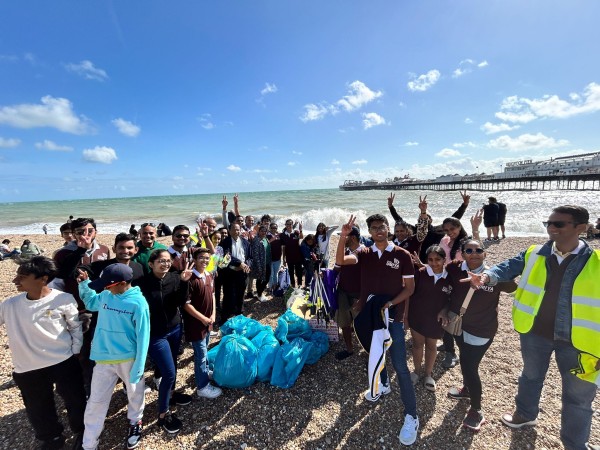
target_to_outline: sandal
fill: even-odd
[[[428,390],[432,392],[435,392],[436,388],[436,384],[435,380],[431,377],[430,376],[426,376],[424,379],[424,387]]]

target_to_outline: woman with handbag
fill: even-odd
[[[461,253],[463,261],[456,260],[446,266],[452,289],[449,309],[442,310],[439,317],[444,325],[448,325],[451,319],[452,330],[460,351],[460,363],[463,380],[463,387],[449,389],[448,396],[457,400],[470,399],[470,408],[463,421],[463,426],[477,432],[485,421],[481,410],[482,386],[479,374],[479,366],[485,354],[492,343],[498,328],[497,308],[501,291],[508,292],[513,292],[517,286],[514,282],[499,283],[495,286],[486,286],[477,290],[471,290],[469,285],[470,273],[481,273],[485,268],[485,261],[486,254],[482,245],[478,240],[468,239],[461,243]],[[444,327],[448,331],[450,327]]]

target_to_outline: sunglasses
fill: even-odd
[[[553,226],[556,228],[563,228],[568,224],[572,224],[575,222],[569,221],[544,221],[542,223],[545,228],[548,228],[549,226]]]
[[[486,251],[484,249],[480,248],[475,249],[469,248],[465,249],[464,248],[463,252],[468,255],[470,255],[474,253],[478,254],[482,254]]]
[[[153,223],[149,222],[145,223],[143,223],[141,224],[141,228],[144,228],[149,226],[151,227],[155,227],[157,226]]]
[[[82,235],[87,233],[90,234],[96,230],[93,228],[87,228],[85,229],[79,229],[74,231],[74,234],[78,235]]]
[[[190,237],[190,235],[188,234],[175,234],[174,237],[177,238],[182,238],[186,239]]]

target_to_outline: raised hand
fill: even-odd
[[[226,195],[223,195],[222,204],[222,206],[223,210],[227,210],[228,203]]]
[[[424,265],[424,264],[420,259],[419,254],[415,251],[410,255],[414,265],[418,266],[419,267],[423,267]]]
[[[88,280],[89,278],[88,274],[87,272],[77,268],[78,274],[76,281],[79,283],[83,282],[84,280]]]
[[[465,189],[463,192],[459,191],[460,194],[462,198],[463,202],[463,204],[468,205],[470,201],[470,195],[467,194],[467,190]]]
[[[356,218],[355,216],[351,215],[348,222],[342,225],[341,234],[339,235],[344,236],[348,236],[351,231],[353,226],[354,226]]]
[[[389,207],[393,206],[393,202],[395,198],[395,193],[390,193],[390,194],[387,200],[388,202],[388,207]]]
[[[77,246],[79,247],[88,249],[92,247],[92,242],[94,238],[92,234],[88,234],[86,231],[85,233],[80,235],[76,235]]]
[[[479,289],[483,286],[489,281],[489,277],[486,273],[482,273],[476,274],[472,272],[468,271],[468,277],[463,279],[459,280],[459,282],[464,283],[470,283],[471,287],[475,289]]]
[[[194,262],[190,262],[184,267],[186,267],[181,273],[179,278],[183,281],[189,281],[191,278],[193,273],[192,270],[194,267]]]
[[[471,217],[470,221],[472,228],[473,231],[478,230],[483,220],[483,209],[479,209],[481,210],[476,211],[475,215]]]
[[[233,198],[234,202],[234,206],[235,204],[237,207],[239,199],[239,196],[236,192],[236,194],[234,194]]]
[[[427,200],[427,195],[426,195],[423,197],[420,196],[419,207],[422,213],[426,213],[428,205]]]

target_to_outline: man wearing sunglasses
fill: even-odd
[[[153,223],[142,223],[140,230],[140,240],[137,245],[138,250],[136,254],[131,260],[138,262],[143,266],[145,275],[151,272],[148,263],[149,257],[153,250],[160,249],[168,250],[166,246],[156,241],[157,231],[156,225]]]
[[[554,208],[547,221],[543,223],[547,230],[550,240],[543,245],[534,246],[478,275],[470,274],[473,287],[492,286],[501,281],[507,281],[521,275],[513,306],[513,323],[520,336],[521,351],[524,367],[519,379],[515,411],[511,414],[505,414],[500,418],[504,424],[512,428],[519,428],[537,423],[541,393],[552,353],[555,357],[562,380],[562,400],[561,439],[566,449],[585,450],[589,438],[593,413],[592,405],[600,379],[600,284],[597,277],[600,272],[600,250],[593,250],[578,236],[586,231],[589,215],[586,209],[580,206],[567,205]]]

